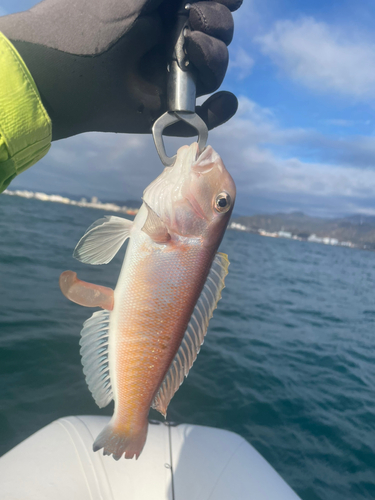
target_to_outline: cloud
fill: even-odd
[[[124,202],[129,199],[140,199],[146,186],[160,174],[163,168],[157,153],[151,136],[134,134],[119,134],[92,132],[79,135],[52,143],[49,153],[40,161],[13,181],[10,187],[14,189],[29,189],[35,191],[44,191],[48,193],[64,193],[76,196],[98,196],[102,201],[113,200]],[[187,140],[167,138],[166,145],[170,155]]]
[[[298,128],[281,128],[272,110],[260,106],[247,98],[241,97],[238,114],[225,125],[210,132],[209,142],[219,153],[235,180],[238,190],[236,209],[238,213],[285,210],[301,210],[313,214],[335,215],[375,209],[375,137],[351,137],[344,140],[336,136],[325,136],[315,130]],[[50,153],[36,165],[13,181],[11,187],[89,197],[96,194],[102,201],[113,200],[123,202],[129,199],[140,199],[144,189],[161,172],[163,167],[158,157],[151,137],[146,135],[88,133],[53,143]],[[171,154],[187,140],[167,138],[167,149]]]
[[[339,214],[373,209],[375,188],[375,137],[354,137],[344,141],[339,137],[322,135],[314,130],[302,129],[284,129],[279,126],[272,112],[245,98],[241,98],[239,113],[225,126],[211,132],[210,142],[221,154],[227,167],[235,179],[238,189],[238,210],[243,213],[251,207],[252,211],[257,210],[268,198],[267,211],[277,210],[280,206],[283,210],[302,209],[309,213]],[[311,161],[304,160],[310,155],[317,158]]]
[[[240,46],[234,53],[234,57],[230,58],[229,67],[229,71],[232,71],[236,76],[239,81],[243,80],[251,74],[254,63],[254,59]]]
[[[318,21],[311,17],[305,17],[295,21],[285,20],[276,22],[272,30],[265,34],[256,38],[264,54],[270,57],[275,64],[287,75],[310,88],[323,92],[334,92],[346,96],[351,96],[359,100],[366,100],[375,98],[375,45],[374,41],[359,36],[355,33]]]

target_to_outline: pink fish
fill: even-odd
[[[76,247],[73,255],[80,261],[96,265],[110,262],[126,239],[130,238],[121,272],[115,290],[83,282],[71,271],[63,272],[60,278],[60,287],[65,296],[74,302],[89,307],[99,306],[105,310],[95,312],[83,325],[80,342],[83,368],[90,391],[99,407],[105,407],[113,398],[115,407],[112,419],[95,440],[93,447],[95,452],[103,447],[105,456],[112,454],[117,461],[124,453],[126,458],[139,457],[146,441],[149,409],[153,407],[165,416],[170,401],[187,375],[203,343],[209,321],[220,297],[229,263],[226,255],[217,252],[232,211],[236,192],[235,185],[217,153],[209,146],[198,156],[198,145],[194,144],[180,148],[174,165],[165,169],[144,191],[143,204],[134,221],[112,216],[100,219],[89,228]]]

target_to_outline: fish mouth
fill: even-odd
[[[206,174],[210,172],[215,166],[219,167],[220,171],[222,171],[220,164],[221,160],[219,155],[213,149],[211,146],[206,146],[199,155],[198,146],[196,143],[197,148],[196,152],[197,154],[196,158],[192,163],[192,169],[195,173],[202,174]]]

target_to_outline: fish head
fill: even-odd
[[[236,188],[233,180],[223,163],[220,156],[208,145],[200,155],[197,142],[188,146],[184,146],[178,150],[175,163],[170,167],[166,167],[160,176],[147,187],[143,195],[143,199],[160,218],[167,227],[170,234],[175,234],[185,237],[202,238],[205,243],[215,245],[221,240],[233,209],[236,193]]]

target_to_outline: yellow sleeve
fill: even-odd
[[[9,40],[0,32],[0,193],[6,188],[14,177],[33,165],[47,153],[51,145],[52,131],[52,123],[43,105],[37,88],[33,79],[21,57]]]

